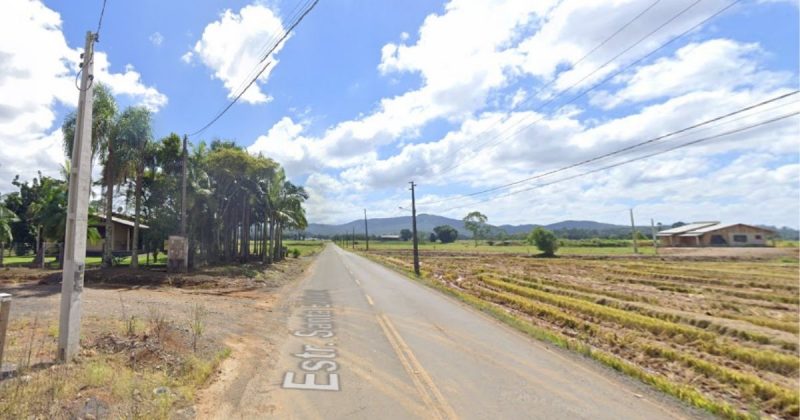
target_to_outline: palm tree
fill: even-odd
[[[308,199],[309,195],[302,186],[297,186],[288,181],[284,181],[273,204],[274,208],[273,213],[277,223],[276,230],[277,243],[275,248],[276,252],[275,258],[279,260],[283,259],[284,255],[282,251],[283,247],[283,228],[302,230],[306,228],[308,224],[305,214],[305,210],[302,205],[304,201]]]
[[[4,263],[3,261],[5,250],[5,244],[8,243],[10,244],[13,240],[11,224],[19,220],[15,214],[3,205],[0,203],[0,267],[3,267]]]
[[[133,171],[135,179],[135,189],[134,196],[135,206],[134,215],[133,244],[131,256],[131,268],[138,268],[138,247],[139,237],[142,189],[145,166],[151,166],[155,154],[152,148],[152,114],[146,107],[128,107],[120,116],[117,122],[115,131],[119,149],[118,153],[124,163],[120,164],[118,169],[124,177]]]
[[[113,224],[112,220],[113,204],[113,188],[119,181],[118,172],[115,167],[114,144],[114,134],[117,116],[117,106],[113,96],[107,86],[97,82],[93,89],[92,128],[92,160],[99,158],[104,164],[103,174],[105,193],[105,225],[106,237],[104,241],[103,258],[103,264],[106,268],[113,263]],[[68,114],[62,126],[62,130],[65,152],[70,159],[74,140],[76,123],[76,114],[73,112]]]

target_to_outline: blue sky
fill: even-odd
[[[574,163],[768,99],[798,88],[798,1],[743,1],[568,106],[565,101],[729,4],[722,0],[702,0],[605,68],[603,63],[695,1],[691,0],[566,1],[476,0],[385,2],[323,0],[277,50],[268,74],[218,122],[193,141],[225,138],[281,161],[294,181],[305,184],[312,194],[308,209],[311,222],[343,222],[357,218],[363,207],[376,217],[403,214],[397,207],[408,205],[407,181],[417,180],[420,211],[457,217],[478,208],[494,223],[546,223],[566,219],[590,219],[622,223],[633,206],[641,217],[666,222],[697,219],[798,226],[800,177],[798,117],[602,172],[505,197],[497,196],[615,162],[611,159],[476,198],[461,196]],[[110,85],[121,105],[146,104],[155,111],[155,136],[191,132],[205,124],[226,102],[254,64],[252,51],[288,25],[287,16],[298,4],[294,1],[108,1],[98,52],[108,65],[98,71],[98,79]],[[0,192],[8,192],[13,174],[55,173],[61,161],[58,126],[77,98],[72,79],[86,30],[96,27],[101,1],[12,1],[7,4],[0,60]],[[773,104],[776,108],[646,149],[651,151],[798,110],[796,97]],[[573,67],[583,55],[650,5],[649,10],[617,36]],[[25,85],[33,92],[27,100],[15,101]],[[568,87],[595,69],[598,73],[573,88]],[[542,87],[556,98],[545,107]],[[478,146],[499,139],[496,147]]]

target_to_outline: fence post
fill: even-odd
[[[0,293],[0,372],[2,372],[3,355],[6,339],[6,335],[7,327],[9,320],[10,309],[11,305],[11,295],[6,293]]]

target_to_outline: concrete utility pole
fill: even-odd
[[[415,195],[415,188],[416,184],[412,181],[408,183],[412,186],[410,187],[412,198],[412,229],[413,257],[413,261],[415,274],[419,276],[420,274],[420,265],[418,247],[417,225],[416,220]]]
[[[65,239],[64,262],[62,277],[62,291],[60,305],[59,335],[57,361],[68,362],[77,354],[79,348],[81,309],[81,294],[83,289],[86,248],[88,209],[90,194],[93,94],[93,45],[96,40],[96,34],[87,31],[85,49],[83,55],[81,83],[75,133],[71,158]]]
[[[651,230],[653,245],[655,253],[656,254],[658,254],[658,245],[657,238],[656,234],[657,234],[656,228],[654,222],[654,221],[651,217]]]
[[[630,217],[632,230],[633,244],[634,254],[638,254],[637,232],[636,232],[634,220],[633,210],[631,207],[630,212]]]
[[[180,229],[181,236],[186,237],[187,232],[186,211],[187,180],[187,139],[188,141],[187,135],[184,134],[182,148],[182,184]]]
[[[369,245],[368,226],[368,222],[366,209],[364,209],[364,217],[365,231],[366,251],[369,251]]]

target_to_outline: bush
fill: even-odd
[[[527,239],[529,243],[533,244],[546,256],[554,256],[555,252],[558,248],[558,240],[555,235],[551,231],[538,227],[531,231]]]
[[[294,259],[299,257],[301,253],[299,249],[297,248],[293,248],[291,252]]]

